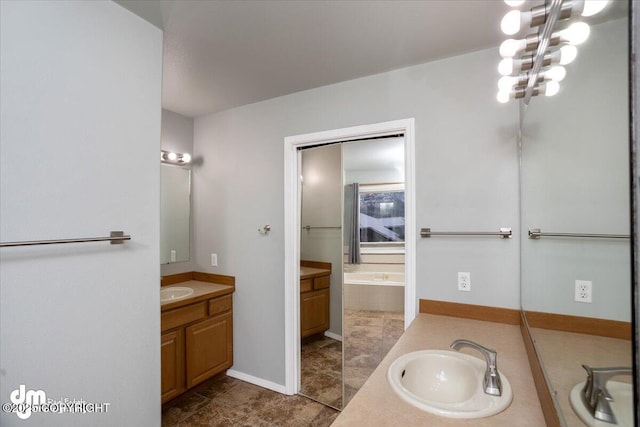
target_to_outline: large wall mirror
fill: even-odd
[[[609,380],[610,392],[619,385],[621,391],[615,396],[619,425],[633,425],[632,374],[633,348],[631,338],[631,281],[629,155],[628,33],[627,2],[620,1],[610,5],[607,16],[592,26],[590,38],[580,47],[577,59],[570,65],[560,93],[551,98],[535,97],[523,115],[521,131],[521,302],[538,355],[547,377],[561,425],[582,426],[586,424],[579,406],[571,397],[587,378],[586,365],[593,368],[628,367]]]
[[[190,169],[184,167],[166,164],[161,164],[161,198],[160,221],[161,225],[160,236],[161,264],[165,264],[177,262],[184,262],[189,260],[190,237],[190,226],[191,174]]]
[[[301,269],[300,299],[301,315],[300,394],[338,409],[343,408],[364,383],[404,330],[405,270],[404,226],[404,187],[405,173],[404,138],[400,135],[379,138],[345,142],[301,149],[301,231],[300,247]]]

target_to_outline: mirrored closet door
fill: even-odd
[[[300,150],[301,168],[300,190],[301,194],[300,286],[301,374],[300,394],[339,409],[343,408],[364,383],[404,330],[404,139],[400,134],[381,138],[343,142]]]

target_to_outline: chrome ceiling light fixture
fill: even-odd
[[[563,66],[571,63],[578,54],[577,46],[583,43],[588,38],[590,31],[589,25],[583,22],[575,21],[575,17],[587,17],[595,15],[604,9],[611,0],[546,0],[542,3],[527,10],[518,9],[525,4],[525,0],[504,0],[507,5],[514,8],[505,15],[501,22],[501,29],[506,35],[513,36],[533,28],[535,32],[527,34],[522,38],[509,38],[500,45],[500,54],[502,58],[497,70],[503,77],[499,79],[497,101],[505,103],[512,99],[522,99],[527,105],[531,97],[541,95],[552,96],[559,92],[560,88],[559,82],[565,78],[566,72]]]

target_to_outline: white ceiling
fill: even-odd
[[[387,71],[498,45],[504,38],[499,29],[500,20],[509,9],[502,0],[338,1],[288,1],[264,0],[240,1],[116,0],[121,5],[164,30],[163,108],[193,117],[329,84]]]

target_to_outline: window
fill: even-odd
[[[360,213],[360,233],[361,247],[374,248],[387,247],[404,248],[405,223],[404,196],[404,184],[392,184],[368,185],[362,184],[359,191]]]

